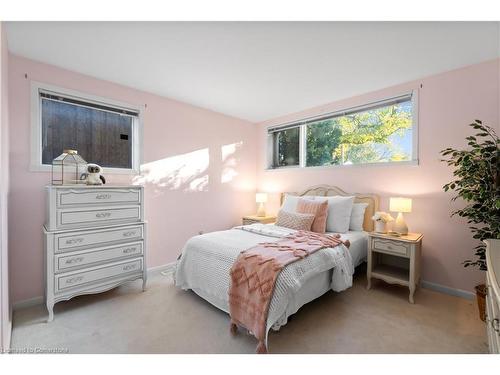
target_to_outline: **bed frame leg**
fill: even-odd
[[[237,326],[235,323],[231,323],[230,326],[230,330],[231,334],[235,335],[237,332],[238,327]]]

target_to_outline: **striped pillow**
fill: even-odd
[[[303,230],[310,231],[312,223],[313,223],[315,216],[314,214],[309,214],[295,213],[281,210],[278,212],[277,219],[275,225],[291,229],[299,230]]]
[[[311,231],[319,233],[325,233],[328,211],[328,200],[320,201],[315,201],[308,199],[299,199],[297,206],[297,212],[305,214],[313,214],[315,217],[311,227]]]

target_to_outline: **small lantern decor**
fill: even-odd
[[[80,176],[85,170],[87,163],[78,153],[76,150],[65,149],[64,152],[52,161],[52,185],[60,185],[84,183],[85,182],[80,180]]]

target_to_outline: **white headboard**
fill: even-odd
[[[374,230],[374,224],[371,218],[379,208],[379,197],[374,194],[370,194],[348,193],[335,186],[329,185],[318,185],[309,188],[299,193],[295,192],[283,193],[281,195],[281,204],[283,201],[285,194],[300,196],[355,196],[354,203],[368,203],[365,213],[363,225],[363,229],[369,232]]]

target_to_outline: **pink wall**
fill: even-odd
[[[0,117],[0,349],[8,347],[10,339],[11,325],[9,293],[8,252],[8,209],[7,205],[8,201],[9,183],[9,165],[8,112],[8,55],[6,35],[3,24],[4,23],[0,23],[0,88],[1,92]]]
[[[484,273],[461,267],[461,262],[472,256],[472,248],[476,243],[471,237],[464,220],[457,218],[450,219],[450,212],[459,207],[460,203],[450,203],[451,194],[443,192],[441,186],[452,178],[452,170],[440,161],[439,151],[447,146],[462,147],[466,145],[465,138],[471,131],[467,124],[476,118],[499,129],[498,60],[475,65],[329,104],[259,124],[258,151],[259,156],[257,178],[259,190],[272,192],[295,191],[317,184],[334,184],[349,192],[371,192],[381,195],[381,210],[388,210],[388,197],[403,195],[413,197],[413,213],[405,214],[410,230],[424,233],[422,280],[458,289],[472,291],[475,284],[484,280]],[[406,92],[418,89],[419,99],[419,166],[382,166],[367,167],[360,166],[307,169],[265,170],[266,140],[266,126],[292,120],[302,117],[359,105]],[[267,208],[275,213],[278,208],[279,194],[273,194]]]
[[[253,126],[247,122],[175,101],[11,55],[9,65],[11,193],[9,203],[9,239],[11,259],[11,288],[14,302],[43,295],[43,256],[41,228],[45,212],[43,186],[50,181],[50,173],[29,171],[30,113],[30,79],[133,104],[147,104],[144,120],[144,156],[143,175],[134,177],[116,175],[108,176],[110,183],[144,183],[146,187],[146,216],[149,223],[149,268],[174,261],[186,239],[202,230],[207,231],[227,228],[238,223],[242,215],[255,211],[254,195],[256,179],[259,190],[273,192],[267,207],[270,213],[278,209],[278,192],[299,190],[315,184],[325,183],[339,186],[347,191],[373,192],[382,196],[381,209],[388,210],[388,196],[405,195],[413,197],[413,213],[405,215],[411,230],[424,232],[423,280],[450,287],[471,291],[474,285],[485,277],[482,273],[461,267],[461,260],[470,257],[473,243],[464,220],[449,217],[451,210],[459,206],[449,202],[451,194],[442,192],[441,186],[451,178],[452,171],[439,161],[439,150],[448,146],[465,146],[464,138],[469,132],[467,124],[476,117],[498,127],[498,82],[499,70],[498,61],[488,62],[441,74],[315,108]],[[342,167],[338,168],[265,170],[266,140],[266,126],[284,121],[361,104],[412,90],[419,90],[419,166]]]
[[[174,262],[186,240],[200,231],[224,230],[241,222],[241,216],[255,211],[254,199],[256,164],[255,156],[256,142],[256,128],[251,123],[162,97],[157,96],[15,56],[10,54],[9,86],[10,102],[10,151],[11,185],[9,230],[11,262],[11,280],[13,300],[17,301],[43,295],[43,253],[41,228],[44,222],[45,208],[44,186],[50,182],[50,173],[29,171],[30,147],[30,80],[37,81],[138,105],[147,104],[144,116],[144,173],[140,176],[107,175],[109,183],[145,183],[146,218],[149,222],[148,233],[148,266],[152,267]]]

